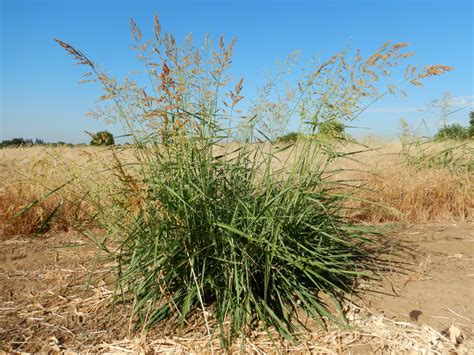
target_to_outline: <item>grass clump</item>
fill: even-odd
[[[108,119],[116,119],[124,124],[133,142],[137,160],[133,165],[123,164],[115,154],[116,193],[107,203],[97,202],[99,218],[107,234],[98,244],[116,261],[117,291],[124,301],[132,300],[135,319],[146,328],[166,320],[184,327],[193,315],[201,314],[210,338],[218,329],[224,346],[255,327],[273,328],[282,336],[292,340],[299,323],[296,311],[302,310],[325,326],[328,320],[344,325],[343,313],[335,314],[345,293],[353,291],[355,278],[371,268],[363,230],[354,227],[342,218],[343,202],[350,197],[340,194],[329,167],[332,160],[345,155],[334,150],[331,140],[302,140],[276,149],[270,142],[278,131],[268,133],[271,117],[278,117],[278,123],[291,120],[293,114],[299,114],[302,128],[300,134],[314,134],[321,122],[333,122],[357,116],[362,98],[381,96],[375,83],[390,72],[386,69],[412,54],[399,52],[407,45],[386,43],[365,60],[358,52],[354,58],[345,58],[346,52],[339,53],[309,72],[295,86],[294,95],[286,95],[287,101],[272,102],[274,86],[267,86],[248,115],[235,119],[238,104],[243,98],[243,79],[231,87],[228,73],[235,41],[226,45],[221,37],[215,49],[208,38],[200,49],[194,46],[190,36],[179,46],[171,34],[162,35],[160,23],[155,17],[154,41],[144,41],[137,25],[132,20],[131,29],[139,59],[144,63],[152,87],[143,88],[129,78],[122,83],[108,76],[80,51],[62,41],[57,42],[81,64],[85,65],[106,90],[103,100],[113,103],[105,112]],[[410,67],[405,78],[417,86],[420,80],[452,69],[444,66],[428,66],[420,71]],[[323,294],[335,307],[322,300]]]
[[[231,339],[250,329],[250,325],[263,321],[266,326],[273,326],[282,335],[289,338],[297,322],[294,312],[300,307],[315,319],[325,318],[342,323],[319,298],[320,292],[330,295],[337,301],[343,293],[351,290],[353,278],[367,268],[363,250],[356,245],[363,240],[360,233],[342,221],[340,214],[342,198],[331,194],[331,185],[326,182],[324,169],[326,162],[320,158],[318,145],[305,146],[305,152],[290,169],[273,170],[271,166],[277,152],[264,152],[261,147],[243,146],[233,155],[214,156],[212,140],[203,145],[191,141],[171,148],[164,155],[156,154],[143,170],[146,187],[146,207],[127,228],[128,233],[123,239],[117,254],[119,269],[119,286],[125,292],[133,294],[136,304],[136,310],[141,322],[151,325],[170,317],[184,325],[190,315],[199,310],[206,310],[213,305],[214,315],[222,334]]]

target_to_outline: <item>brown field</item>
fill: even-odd
[[[96,265],[95,250],[87,245],[82,233],[93,227],[93,206],[87,204],[86,193],[100,199],[115,188],[109,183],[113,177],[114,158],[110,150],[103,148],[33,148],[0,149],[0,240],[2,247],[0,258],[0,350],[6,351],[157,352],[219,351],[219,340],[208,342],[205,330],[198,321],[188,326],[183,334],[177,334],[166,326],[153,328],[147,332],[133,331],[128,316],[129,308],[121,306],[111,307],[112,280],[98,278],[102,267]],[[313,331],[301,334],[301,344],[277,343],[284,352],[293,350],[332,353],[351,353],[428,351],[433,353],[464,352],[474,351],[474,230],[473,172],[453,165],[437,166],[406,165],[400,144],[386,144],[382,148],[358,154],[355,161],[338,163],[346,170],[338,176],[364,188],[355,190],[356,198],[348,204],[347,218],[362,224],[377,224],[385,234],[386,258],[393,267],[385,273],[386,280],[360,284],[361,296],[348,302],[347,317],[355,328],[351,330],[331,329],[328,333],[309,326]],[[253,337],[233,347],[246,352],[265,352],[275,345],[264,333],[256,332]],[[121,162],[133,162],[135,153],[131,148],[117,153]],[[346,151],[360,150],[360,147],[348,145]],[[293,157],[281,155],[282,162]],[[472,160],[472,154],[462,159]]]

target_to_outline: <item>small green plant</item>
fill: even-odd
[[[91,142],[89,143],[93,146],[110,146],[115,144],[114,137],[110,132],[106,131],[101,131],[94,134],[87,132],[92,138]]]

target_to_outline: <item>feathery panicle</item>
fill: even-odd
[[[138,27],[133,19],[134,18],[130,18],[130,23],[131,33],[134,40],[137,41],[137,42],[142,40],[142,33],[139,27]]]
[[[58,39],[54,39],[60,46],[66,50],[69,54],[73,56],[73,57],[77,62],[77,64],[83,65],[87,65],[94,69],[95,67],[92,61],[91,61],[80,51],[76,49],[71,45]]]
[[[154,31],[154,35],[157,42],[158,43],[160,42],[161,38],[161,27],[158,16],[156,14],[154,17],[154,28],[153,26]]]
[[[442,65],[428,65],[423,68],[423,72],[421,73],[419,77],[422,78],[441,75],[447,72],[454,70],[454,68],[450,66]]]

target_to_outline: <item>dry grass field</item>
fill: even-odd
[[[131,148],[119,148],[116,153],[106,148],[33,148],[0,149],[0,241],[2,245],[0,260],[0,349],[4,351],[158,352],[219,351],[220,345],[217,338],[210,341],[206,329],[208,324],[198,317],[190,318],[180,334],[165,323],[146,330],[133,329],[130,320],[131,305],[123,304],[112,305],[110,301],[114,285],[113,275],[105,274],[108,266],[96,257],[96,250],[86,238],[91,230],[100,235],[100,229],[94,221],[96,205],[90,202],[106,199],[118,189],[112,180],[134,175],[133,166],[138,154]],[[335,161],[333,168],[345,168],[330,178],[337,180],[344,179],[351,182],[346,188],[354,192],[354,197],[346,202],[345,218],[362,226],[375,224],[384,236],[374,236],[375,240],[385,245],[382,257],[388,266],[382,271],[383,279],[360,282],[358,295],[345,301],[345,313],[351,327],[346,330],[331,326],[329,331],[322,331],[308,320],[306,324],[309,330],[300,334],[300,342],[295,344],[277,337],[272,340],[265,331],[256,330],[242,342],[236,341],[231,350],[257,353],[271,350],[275,346],[284,351],[298,350],[328,353],[411,352],[447,353],[451,351],[474,351],[474,306],[472,302],[474,286],[474,238],[473,229],[474,205],[473,192],[474,176],[468,167],[472,162],[472,150],[462,153],[459,159],[435,160],[429,158],[443,151],[444,147],[434,147],[432,155],[413,151],[408,154],[400,144],[386,144],[355,155],[353,160]],[[290,153],[282,152],[275,163],[275,167],[293,159]],[[346,145],[345,152],[362,150],[358,145]],[[117,161],[126,170],[122,176],[117,172]],[[224,148],[216,148],[217,155]]]
[[[414,223],[449,222],[472,222],[474,207],[472,170],[465,167],[474,162],[472,144],[467,145],[467,150],[459,154],[459,161],[453,159],[443,165],[428,167],[423,166],[426,156],[419,157],[422,161],[410,167],[399,143],[369,148],[349,144],[343,148],[348,152],[363,151],[353,156],[354,160],[339,160],[334,163],[333,170],[344,169],[334,179],[345,179],[362,188],[355,191],[355,197],[349,204],[348,217],[362,223],[384,223],[391,222]],[[57,231],[67,231],[76,224],[84,221],[88,207],[82,193],[105,197],[114,188],[111,182],[116,164],[111,149],[94,147],[70,148],[48,148],[34,147],[30,148],[9,148],[0,150],[0,197],[0,228],[2,240],[11,236],[32,234],[37,231],[59,205],[58,212],[53,215],[55,223],[42,228],[53,228]],[[122,164],[134,164],[137,152],[129,148],[119,148],[117,153]],[[291,163],[294,158],[284,151],[274,161],[275,168]],[[217,156],[226,150],[233,151],[237,145],[233,144],[215,149]],[[33,204],[32,208],[16,218],[10,218]],[[442,150],[441,144],[434,149]]]

